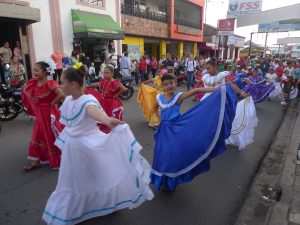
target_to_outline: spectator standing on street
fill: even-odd
[[[60,84],[60,79],[63,69],[63,65],[62,60],[64,56],[64,55],[58,52],[54,52],[51,56],[51,57],[54,61],[56,64],[55,74],[53,76],[53,80],[58,81]]]
[[[23,64],[23,57],[22,52],[21,45],[19,41],[16,41],[16,46],[13,51],[14,57],[15,55],[18,59],[19,63]]]
[[[9,42],[7,41],[5,41],[3,45],[0,49],[0,58],[2,65],[1,65],[3,69],[3,74],[1,79],[3,83],[5,82],[9,74],[9,70],[6,69],[6,65],[11,63],[12,52],[10,48],[9,47]]]
[[[149,56],[147,53],[146,57],[147,71],[147,76],[149,80],[149,76],[151,69],[151,61]]]
[[[150,78],[148,78],[146,73],[147,69],[146,59],[144,55],[140,60],[139,67],[139,71],[141,79],[142,82],[147,80]]]
[[[151,65],[151,71],[153,78],[155,77],[158,69],[158,63],[156,59],[154,58],[156,57],[152,57],[152,59],[150,63]]]
[[[136,85],[140,84],[139,83],[138,67],[138,64],[136,59],[134,59],[133,61],[132,59],[131,68],[131,74],[134,79],[135,79]]]
[[[162,55],[162,57],[159,61],[159,66],[162,65],[165,60],[165,55]]]
[[[9,69],[12,75],[11,82],[14,87],[22,87],[25,83],[24,74],[25,76],[25,70],[24,66],[20,63],[17,56],[13,56],[12,58],[12,62]]]
[[[295,68],[293,66],[292,62],[288,62],[287,65],[286,69],[285,70],[289,71],[289,76],[293,76],[291,77],[295,78]]]
[[[187,86],[188,92],[194,85],[194,81],[195,73],[197,65],[193,58],[193,55],[191,54],[190,53],[189,58],[186,62],[185,66],[187,71]]]
[[[131,63],[127,52],[125,52],[121,60],[120,67],[121,71],[123,76],[128,77],[132,76],[131,75]]]

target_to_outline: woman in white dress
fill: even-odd
[[[254,142],[254,132],[257,125],[258,121],[256,114],[255,106],[251,97],[250,97],[240,89],[233,83],[230,80],[227,76],[229,74],[225,72],[218,73],[216,63],[212,61],[207,62],[206,67],[208,74],[204,75],[202,79],[204,83],[205,88],[219,86],[224,84],[229,83],[234,91],[240,94],[244,99],[237,104],[236,113],[235,118],[232,125],[231,136],[226,140],[226,144],[231,144],[239,147],[240,150],[245,149],[246,146]],[[201,101],[212,94],[208,92],[201,100]]]
[[[266,75],[266,79],[267,83],[273,83],[275,86],[275,90],[272,92],[271,93],[269,99],[269,101],[271,97],[276,97],[280,95],[282,91],[281,92],[280,82],[279,82],[277,74],[275,72],[273,67],[270,67],[268,73]]]
[[[48,201],[44,212],[43,217],[47,224],[56,225],[67,225],[76,224],[91,218],[105,215],[124,208],[135,208],[144,202],[153,198],[153,194],[148,185],[149,181],[151,167],[148,163],[140,154],[141,147],[134,137],[128,125],[124,124],[118,120],[107,116],[96,99],[91,95],[84,95],[84,74],[79,70],[71,68],[64,71],[62,78],[62,89],[67,97],[61,108],[61,123],[66,126],[54,144],[62,150],[62,157],[57,186]],[[100,131],[97,126],[96,121],[103,123],[112,129],[111,134],[105,134]]]

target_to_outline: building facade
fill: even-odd
[[[11,48],[13,48],[16,41],[21,41],[22,49],[26,59],[27,70],[30,71],[34,62],[50,58],[51,54],[54,52],[70,55],[72,51],[77,50],[86,53],[93,60],[97,55],[102,54],[110,47],[109,52],[121,53],[121,42],[116,40],[120,40],[124,38],[124,32],[121,28],[120,0],[19,0],[0,0],[0,23],[3,31],[0,38],[1,44],[5,41],[9,41]]]
[[[203,41],[203,25],[202,21],[204,4],[204,0],[122,0],[121,5],[121,15],[122,27],[125,32],[125,38],[122,42],[122,50],[129,52],[131,58],[135,58],[139,59],[142,55],[147,54],[162,58],[168,52],[174,55],[181,57],[185,54],[191,53],[197,56],[198,52],[197,45]]]

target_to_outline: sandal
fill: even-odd
[[[23,169],[28,172],[29,172],[36,169],[41,168],[41,164],[37,163],[39,164],[31,164],[24,166],[24,168]]]

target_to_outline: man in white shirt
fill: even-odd
[[[121,71],[123,76],[128,77],[132,76],[131,75],[131,63],[127,52],[125,52],[121,60],[120,67]]]
[[[187,89],[190,90],[190,88],[194,86],[194,81],[195,73],[197,65],[197,63],[195,62],[192,54],[190,54],[189,57],[186,62],[185,65],[187,72]]]

